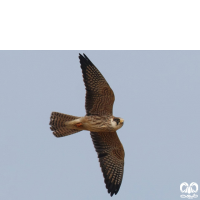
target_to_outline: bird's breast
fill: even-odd
[[[112,125],[111,127],[110,119],[105,118],[107,117],[91,116],[85,116],[84,123],[84,128],[87,130],[94,132],[103,132],[114,131]]]

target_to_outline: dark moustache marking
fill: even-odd
[[[120,123],[120,119],[119,118],[115,118],[112,120],[116,121],[117,125]]]

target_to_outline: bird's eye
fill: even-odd
[[[120,119],[119,118],[115,118],[113,119],[117,124],[118,125],[120,123]]]

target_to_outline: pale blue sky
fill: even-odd
[[[123,181],[119,193],[112,199],[163,200],[180,200],[181,193],[179,187],[182,182],[197,182],[200,186],[200,161],[199,157],[200,147],[200,59],[200,51],[0,51],[0,104],[1,108],[0,117],[1,124],[0,155],[1,160],[0,169],[0,199],[4,200],[60,200],[89,199],[94,200],[111,199],[106,189],[97,157],[89,132],[84,131],[64,138],[55,138],[49,128],[49,120],[51,112],[55,111],[78,116],[85,116],[85,89],[77,53],[85,53],[101,72],[115,92],[114,115],[124,118],[125,122],[123,127],[117,132],[125,150],[125,165]]]

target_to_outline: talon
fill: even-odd
[[[75,126],[80,127],[82,126],[82,123],[79,123],[75,124]]]

